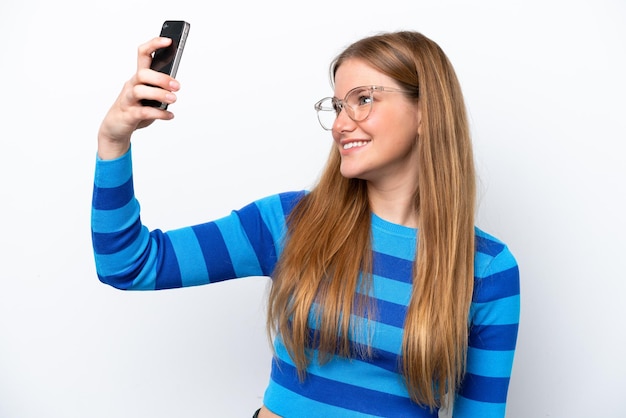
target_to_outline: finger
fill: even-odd
[[[170,120],[174,118],[174,114],[170,111],[155,108],[147,107],[144,111],[144,117],[140,123],[138,124],[136,129],[141,129],[146,127],[152,124],[156,119],[163,120]]]
[[[138,53],[137,68],[140,69],[145,68],[149,68],[151,64],[153,55],[156,50],[169,46],[173,40],[171,38],[163,37],[156,37],[138,47]]]
[[[132,96],[137,100],[146,99],[151,100],[155,100],[159,102],[170,104],[176,102],[177,98],[175,94],[168,90],[153,86],[144,84],[136,84],[133,88]]]
[[[133,111],[133,117],[136,122],[135,130],[143,128],[150,125],[156,120],[170,120],[174,118],[174,115],[171,111],[149,106],[138,106]]]
[[[169,91],[178,91],[180,88],[180,83],[169,75],[164,73],[149,69],[141,69],[137,72],[135,80],[135,84],[145,84],[153,86],[156,86]]]

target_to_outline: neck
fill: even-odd
[[[383,188],[377,187],[373,184],[368,182],[368,195],[371,209],[379,217],[390,222],[417,229],[419,218],[413,199],[414,191],[411,187],[401,185],[389,188]]]

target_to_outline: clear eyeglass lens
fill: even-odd
[[[350,117],[356,122],[366,119],[370,112],[372,104],[372,91],[368,88],[363,88],[351,91],[345,100],[346,106]]]
[[[337,116],[337,109],[333,102],[332,98],[327,98],[321,102],[318,108],[318,117],[319,121],[323,128],[327,130],[331,130]]]

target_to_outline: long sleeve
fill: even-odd
[[[131,151],[119,159],[107,161],[97,160],[92,205],[92,239],[97,272],[100,280],[120,289],[152,290],[205,284],[247,276],[271,276],[282,251],[286,234],[286,217],[306,192],[291,192],[265,197],[214,221],[164,232],[158,229],[150,230],[141,223],[139,204],[133,190]],[[271,378],[264,397],[264,404],[281,416],[296,416],[306,409],[312,416],[370,417],[375,416],[401,416],[434,417],[438,413],[421,407],[410,400],[399,369],[404,318],[412,289],[412,269],[416,245],[416,230],[387,222],[373,215],[372,220],[373,272],[372,289],[379,315],[372,325],[372,358],[341,358],[337,356],[324,365],[313,360],[307,371],[306,383],[301,382],[279,337],[274,340],[277,355],[273,359]],[[467,374],[456,396],[453,413],[455,418],[504,418],[508,387],[515,349],[519,316],[519,274],[516,261],[506,246],[495,238],[477,229],[474,293],[471,308]],[[369,343],[359,337],[352,342],[357,345]]]
[[[477,231],[477,257],[473,300],[470,315],[470,335],[468,344],[467,373],[455,401],[453,414],[454,418],[499,418],[505,416],[507,395],[517,338],[520,312],[520,289],[518,265],[510,251],[503,243],[485,234],[481,231]]]
[[[97,273],[101,281],[121,289],[152,290],[200,285],[239,277],[271,275],[280,251],[285,230],[285,216],[301,196],[301,192],[270,196],[257,201],[218,220],[165,232],[157,229],[151,231],[141,223],[139,202],[134,195],[131,151],[116,160],[97,160],[95,174],[92,204],[92,240]]]

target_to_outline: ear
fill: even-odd
[[[422,118],[422,109],[421,100],[418,100],[416,108],[417,128],[418,137],[422,135],[422,125],[423,127]]]

